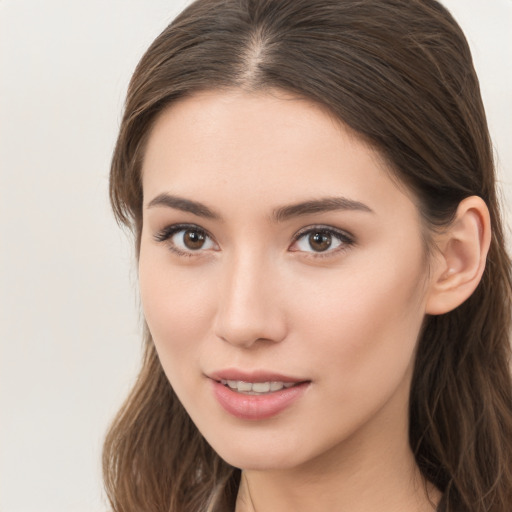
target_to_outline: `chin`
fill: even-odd
[[[236,453],[238,454],[230,453],[225,456],[221,453],[218,452],[222,459],[232,466],[243,470],[258,471],[273,471],[288,470],[301,464],[297,461],[293,461],[290,457],[281,457],[273,453],[262,453],[260,449],[260,453],[256,454],[244,453],[245,454]]]
[[[241,439],[233,439],[233,437],[221,440],[216,439],[211,442],[207,439],[210,443],[212,447],[220,457],[230,465],[244,470],[265,471],[275,471],[291,469],[304,463],[308,458],[308,453],[300,443],[291,441],[290,444],[276,443],[271,440],[256,440],[248,443],[247,438],[251,435],[248,431]]]

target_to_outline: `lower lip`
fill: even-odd
[[[266,394],[258,395],[250,395],[237,392],[224,385],[219,382],[212,380],[213,390],[215,396],[222,407],[230,414],[240,419],[249,420],[263,420],[277,415],[289,407],[301,397],[309,385],[307,381],[288,388]]]

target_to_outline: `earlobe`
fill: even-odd
[[[456,308],[470,297],[480,282],[484,270],[491,239],[491,231],[489,211],[486,204],[480,197],[472,196],[465,199],[459,204],[454,221],[441,236],[438,245],[439,253],[436,259],[432,273],[426,307],[426,313],[434,315],[444,314]]]

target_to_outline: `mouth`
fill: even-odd
[[[231,369],[221,371],[208,375],[212,387],[213,395],[224,410],[236,418],[244,420],[264,420],[278,415],[290,408],[303,397],[312,382],[308,380],[292,377],[265,371],[245,372],[239,370]]]
[[[301,382],[266,381],[262,382],[249,382],[241,380],[233,380],[221,379],[218,382],[227,387],[231,390],[236,392],[248,395],[265,395],[293,387],[301,383]]]

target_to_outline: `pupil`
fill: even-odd
[[[319,252],[327,250],[330,246],[332,242],[332,237],[328,234],[320,232],[315,232],[317,233],[312,233],[309,237],[309,241],[310,245],[314,250]]]
[[[197,231],[189,230],[185,232],[184,241],[185,246],[189,249],[200,249],[204,245],[205,239],[205,235]]]

